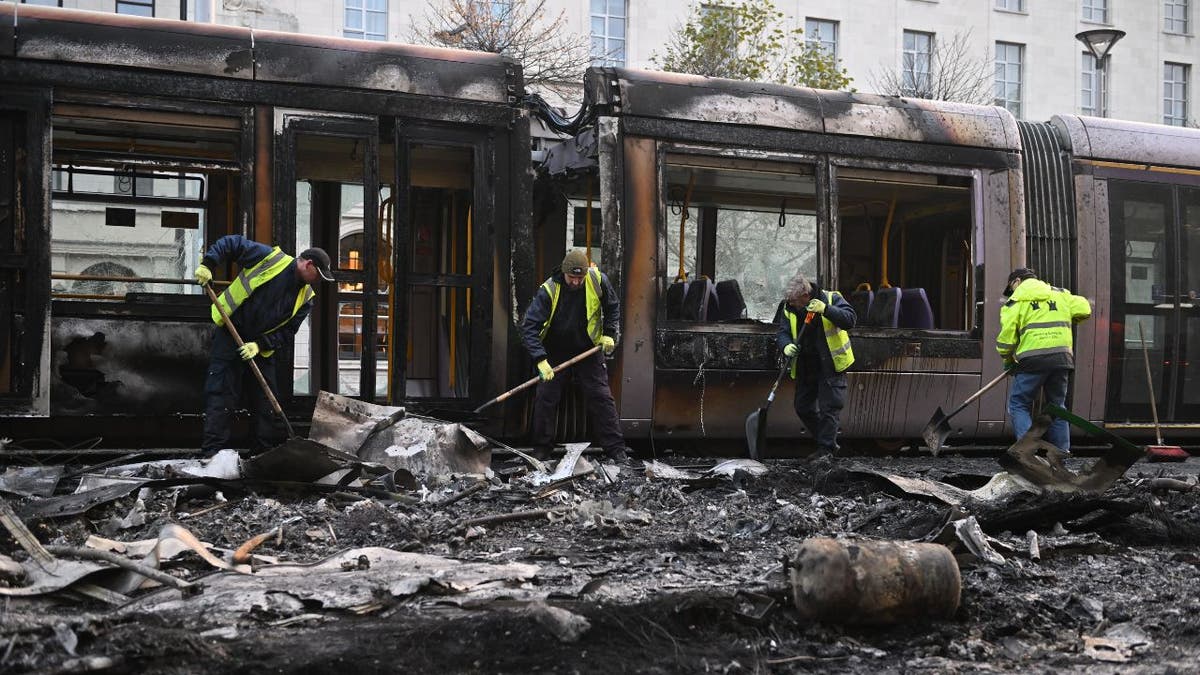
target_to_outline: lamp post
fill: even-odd
[[[1077,33],[1074,37],[1083,44],[1094,58],[1096,66],[1097,111],[1100,116],[1105,116],[1107,109],[1106,103],[1107,91],[1105,74],[1104,69],[1106,60],[1113,46],[1127,34],[1123,31],[1114,29],[1094,29]]]

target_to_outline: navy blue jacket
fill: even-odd
[[[539,334],[551,310],[551,298],[543,286],[539,287],[521,323],[521,330],[523,343],[535,363],[547,358],[551,352],[557,359],[564,360],[592,347],[592,343],[587,334],[586,301],[586,289],[582,287],[576,291],[569,291],[561,271],[555,271],[551,278],[560,284],[559,301],[544,344]],[[601,272],[601,307],[603,318],[603,334],[616,339],[620,316],[620,308],[617,295],[607,275]]]
[[[300,326],[311,311],[312,301],[305,303],[286,325],[269,334],[264,333],[288,319],[304,282],[294,269],[286,269],[258,288],[233,313],[230,318],[244,342],[257,342],[260,349],[269,350],[279,349],[290,344]],[[217,270],[227,262],[234,262],[243,269],[250,268],[271,254],[272,248],[239,235],[228,235],[219,239],[209,248],[204,257],[203,264],[211,270]]]
[[[821,315],[816,315],[801,337],[799,360],[801,371],[807,366],[811,369],[813,362],[819,362],[822,376],[827,377],[836,374],[831,356],[821,323]],[[833,302],[827,304],[824,314],[835,326],[848,331],[856,325],[857,317],[855,310],[841,295],[833,295]],[[786,304],[786,299],[778,309],[776,319],[778,329],[777,336],[777,345],[781,355],[784,347],[792,342],[790,322],[784,311]],[[812,296],[825,301],[825,293],[817,288]],[[796,311],[800,322],[799,326],[803,326],[804,310]]]

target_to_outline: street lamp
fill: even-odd
[[[1124,31],[1113,29],[1094,29],[1076,33],[1075,38],[1082,42],[1094,59],[1095,67],[1095,87],[1096,103],[1095,114],[1101,117],[1107,117],[1107,97],[1106,74],[1104,70],[1106,60],[1114,44],[1126,35]]]

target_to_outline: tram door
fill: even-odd
[[[50,269],[47,251],[49,241],[48,190],[41,179],[50,151],[48,116],[50,105],[48,92],[10,88],[0,100],[0,413],[7,415],[29,415],[44,416],[49,414],[49,343],[46,329],[49,307]]]
[[[1108,385],[1107,419],[1114,422],[1151,420],[1150,399],[1143,354],[1143,338],[1146,345],[1159,418],[1166,423],[1200,419],[1200,187],[1116,180],[1108,180],[1112,250],[1112,309]]]
[[[330,254],[335,282],[320,285],[313,313],[297,333],[290,378],[279,375],[281,389],[290,381],[294,398],[313,396],[323,390],[371,401],[386,400],[388,377],[388,299],[391,265],[390,252],[380,244],[380,204],[388,202],[393,188],[380,180],[379,120],[372,116],[332,115],[314,112],[277,110],[276,178],[274,240],[288,253],[296,254],[313,245],[323,248]]]
[[[486,135],[468,130],[431,127],[399,120],[394,134],[395,164],[400,189],[385,226],[395,243],[395,283],[389,286],[388,303],[398,309],[388,329],[395,339],[389,343],[390,377],[388,385],[392,400],[444,401],[451,408],[481,393],[486,374],[491,322],[492,250],[498,244],[491,239],[496,195],[485,188],[492,182],[483,178],[483,166],[494,154]]]

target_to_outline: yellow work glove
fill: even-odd
[[[810,312],[818,314],[823,314],[827,306],[824,301],[817,299],[811,299],[806,308],[806,312]]]
[[[611,355],[615,349],[615,342],[614,338],[607,336],[602,336],[598,344],[601,346],[605,355]]]
[[[260,353],[260,349],[256,342],[250,342],[245,344],[239,348],[238,353],[243,360],[248,361],[252,359]]]
[[[549,381],[553,379],[555,374],[547,359],[542,359],[537,365],[540,378],[544,381]]]
[[[799,353],[799,349],[797,345],[792,342],[784,347],[783,352],[784,355],[789,358],[794,357]]]
[[[195,270],[194,277],[198,285],[207,285],[212,279],[212,273],[205,265],[201,265]]]

